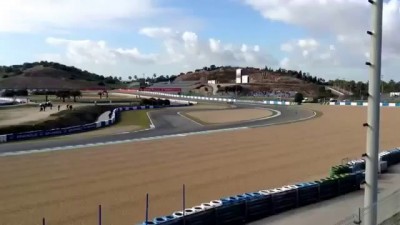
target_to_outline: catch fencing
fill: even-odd
[[[377,217],[379,225],[396,225],[400,224],[400,189],[399,189],[384,197],[378,200],[378,201],[373,207],[377,207],[378,212]],[[366,216],[371,212],[372,207],[365,208],[360,208],[355,212],[350,215],[334,225],[351,225],[358,224],[362,225]]]

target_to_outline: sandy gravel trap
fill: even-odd
[[[327,175],[331,166],[340,163],[343,158],[358,158],[365,151],[366,131],[362,125],[366,120],[367,107],[345,107],[315,106],[314,108],[322,112],[323,116],[305,122],[207,135],[180,137],[162,140],[147,141],[75,150],[6,157],[0,158],[0,224],[14,225],[27,224],[41,224],[41,217],[46,217],[48,224],[66,225],[89,224],[97,224],[97,205],[103,204],[103,224],[131,225],[144,220],[145,202],[145,194],[150,193],[150,218],[171,213],[181,208],[181,198],[182,184],[186,184],[187,202],[188,207],[226,196],[276,187],[302,181],[313,180]],[[382,150],[399,146],[398,129],[400,122],[400,110],[395,108],[382,108],[381,145]]]

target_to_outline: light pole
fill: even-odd
[[[364,207],[370,209],[364,216],[365,225],[377,225],[377,208],[378,186],[378,176],[379,154],[379,137],[380,115],[380,93],[381,71],[382,32],[382,22],[383,0],[367,0],[372,6],[372,25],[373,31],[367,31],[367,34],[371,36],[371,62],[365,62],[370,67],[370,71],[368,93],[368,117],[366,126],[367,128],[367,140],[365,160],[366,160],[366,170],[365,175],[366,183],[365,188]]]

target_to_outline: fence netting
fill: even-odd
[[[370,213],[373,207],[377,207],[377,217],[378,225],[396,225],[400,224],[400,189],[378,200],[376,204],[372,206],[355,209],[350,215],[344,218],[334,225],[350,225],[359,224],[363,225],[365,221],[365,217]]]

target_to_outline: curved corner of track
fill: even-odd
[[[241,103],[235,105],[239,108],[264,108],[273,112],[272,116],[262,119],[250,121],[244,121],[230,124],[207,126],[192,126],[190,121],[183,122],[184,120],[171,119],[172,115],[177,115],[180,109],[170,108],[164,112],[160,111],[154,111],[152,115],[155,128],[145,131],[110,135],[79,140],[64,140],[58,141],[50,140],[36,141],[32,142],[28,141],[9,143],[0,145],[0,155],[11,155],[26,154],[36,152],[54,151],[97,146],[148,140],[161,139],[171,137],[195,135],[218,132],[231,131],[235,130],[271,126],[285,124],[303,121],[311,119],[318,115],[315,111],[303,107],[278,105],[250,104]]]

